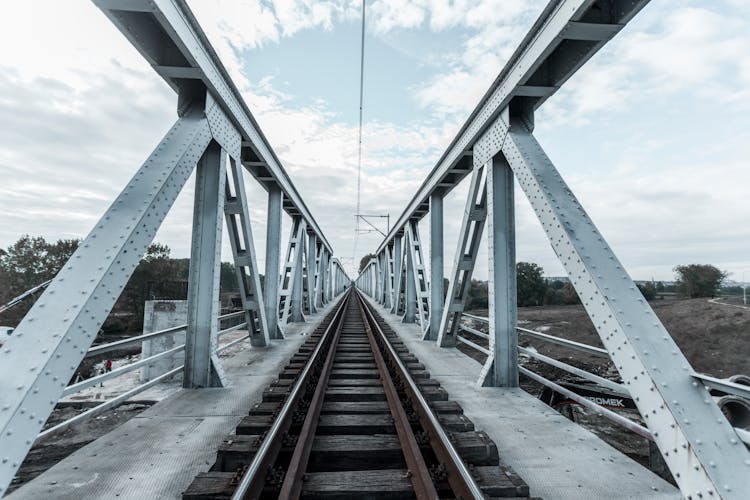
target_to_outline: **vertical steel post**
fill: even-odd
[[[323,303],[326,304],[330,301],[331,296],[330,291],[330,266],[331,256],[327,250],[325,250],[324,255],[323,269],[322,273],[323,279]]]
[[[429,327],[425,333],[424,340],[437,340],[439,333],[444,301],[443,278],[444,257],[443,218],[443,192],[438,190],[430,196],[430,295],[429,318]]]
[[[514,179],[512,171],[503,154],[497,154],[492,159],[490,167],[487,172],[487,205],[489,268],[488,297],[489,315],[490,355],[482,371],[480,382],[483,386],[518,387],[517,333],[516,329],[517,317],[514,198]]]
[[[219,294],[219,283],[221,256],[221,238],[226,176],[226,157],[220,146],[212,141],[199,161],[196,170],[195,198],[189,276],[188,299],[188,324],[186,338],[183,386],[187,388],[212,387],[223,386],[221,365],[215,352],[218,329],[218,317],[220,313]]]
[[[264,287],[264,293],[266,312],[266,317],[270,339],[279,339],[284,338],[278,326],[279,312],[279,267],[281,243],[281,228],[282,192],[279,186],[274,183],[269,185],[266,243]]]
[[[401,295],[403,291],[404,284],[402,278],[403,273],[402,264],[402,259],[403,255],[402,248],[402,236],[398,235],[394,237],[394,246],[393,250],[394,262],[394,296],[391,313],[396,314],[400,313]]]
[[[392,246],[387,244],[384,250],[385,262],[385,285],[384,300],[383,304],[384,308],[388,310],[392,307],[393,297],[392,298],[394,285],[393,282],[394,278],[393,273],[393,269]]]
[[[307,284],[307,295],[306,299],[308,313],[313,315],[316,311],[315,304],[315,288],[316,282],[315,278],[317,266],[317,261],[316,257],[317,251],[317,239],[315,233],[308,233],[308,243],[306,263],[305,265]]]
[[[295,250],[296,255],[295,264],[292,270],[291,280],[293,280],[290,307],[290,322],[304,322],[305,320],[303,313],[303,265],[305,236],[307,232],[301,227],[304,225],[301,221],[299,224],[300,228],[296,236],[297,240]]]
[[[408,323],[415,323],[416,302],[417,298],[416,293],[416,285],[414,277],[414,271],[413,252],[409,251],[411,247],[411,240],[412,236],[407,229],[404,236],[404,242],[406,249],[406,268],[405,291],[405,312],[401,322]]]
[[[316,263],[314,297],[314,304],[316,309],[322,308],[323,304],[323,283],[324,277],[323,268],[325,251],[325,247],[321,240],[319,249],[316,248]]]

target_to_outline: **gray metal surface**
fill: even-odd
[[[479,163],[475,161],[460,230],[458,235],[457,246],[451,271],[439,328],[437,342],[441,346],[455,346],[460,325],[461,316],[467,300],[473,273],[479,251],[487,213],[487,199],[485,163]]]
[[[429,300],[429,326],[425,335],[425,340],[437,340],[439,332],[443,309],[444,295],[443,277],[444,257],[443,218],[443,196],[441,192],[434,192],[430,198],[430,277]]]
[[[428,210],[428,198],[437,188],[449,193],[471,170],[466,164],[475,143],[484,131],[504,109],[510,108],[517,115],[533,122],[533,111],[552,95],[611,38],[618,32],[647,4],[648,0],[608,1],[578,0],[551,0],[449,146],[376,251],[378,253],[413,220],[423,217]]]
[[[393,303],[394,283],[394,270],[393,247],[394,246],[390,245],[385,248],[385,252],[384,256],[386,269],[385,270],[385,288],[383,305],[386,309],[390,309]]]
[[[423,246],[419,231],[418,222],[414,220],[408,224],[407,230],[409,236],[408,240],[409,244],[407,247],[411,264],[410,271],[407,275],[407,280],[413,280],[414,290],[414,300],[416,304],[416,314],[421,328],[424,333],[429,327],[428,317],[429,313],[429,284],[427,280]]]
[[[281,226],[282,192],[278,186],[269,186],[268,195],[268,202],[266,230],[265,276],[270,277],[264,280],[264,291],[266,311],[266,319],[268,323],[268,331],[270,339],[279,339],[283,337],[278,325],[279,319],[279,295],[280,291],[279,280],[270,278],[274,277],[279,276],[279,270],[281,243]]]
[[[218,317],[220,313],[219,292],[219,283],[221,259],[221,238],[224,213],[224,206],[226,182],[226,155],[218,143],[212,141],[197,164],[196,173],[191,250],[189,268],[187,326],[185,345],[185,374],[183,378],[183,386],[188,388],[219,387],[224,385],[223,372],[216,353],[218,326]]]
[[[252,344],[258,346],[263,346],[268,344],[270,337],[267,321],[264,298],[260,283],[260,272],[257,260],[247,197],[244,182],[242,170],[236,159],[230,155],[228,169],[225,208],[225,219],[234,261],[240,297]]]
[[[405,232],[403,241],[404,247],[404,259],[405,263],[404,268],[404,315],[401,322],[408,323],[412,323],[415,321],[416,305],[416,289],[414,265],[414,255],[412,243],[413,236],[408,228]]]
[[[328,250],[332,252],[331,247],[245,103],[240,92],[234,84],[187,4],[184,0],[154,0],[144,1],[122,0],[93,0],[163,79],[178,93],[194,88],[196,84],[203,85],[242,135],[243,163],[264,187],[275,183],[285,194],[285,210],[292,216],[298,215],[303,218],[314,233],[319,236]]]
[[[290,315],[296,287],[297,262],[302,259],[303,240],[305,227],[304,222],[299,216],[292,219],[292,224],[283,268],[280,277],[279,304],[279,314],[280,318],[279,329],[283,332],[287,324],[290,320]],[[301,303],[298,306],[300,316],[301,314]],[[301,293],[298,300],[301,302]]]
[[[602,341],[654,436],[657,445],[681,489],[686,494],[716,495],[722,498],[744,498],[750,489],[750,455],[704,386],[694,381],[689,363],[643,297],[606,242],[533,136],[522,123],[512,120],[509,134],[505,124],[499,119],[487,133],[508,138],[501,143],[502,150],[580,297]]]
[[[86,352],[173,203],[211,139],[210,129],[201,109],[186,114],[178,120],[96,225],[6,342],[0,354],[0,380],[13,381],[12,390],[0,390],[0,430],[3,445],[0,454],[0,495],[4,491]]]
[[[482,366],[455,348],[441,348],[434,343],[421,341],[421,332],[417,325],[400,323],[397,318],[377,304],[376,309],[430,373],[431,377],[439,382],[462,407],[465,415],[474,422],[478,430],[484,431],[496,443],[502,461],[514,469],[529,485],[531,495],[550,500],[587,500],[680,499],[681,495],[676,488],[583,428],[519,388],[479,387],[475,383]],[[369,303],[375,302],[366,296]]]
[[[517,387],[519,383],[518,372],[517,301],[515,238],[515,214],[513,173],[504,157],[497,155],[490,160],[487,172],[487,233],[489,252],[488,307],[489,321],[489,346],[490,354],[481,373],[479,383],[486,386],[503,387]]]
[[[305,266],[305,271],[307,284],[306,311],[309,315],[315,313],[315,293],[317,265],[317,244],[315,234],[307,234],[308,244]]]
[[[222,362],[231,385],[227,387],[196,390],[182,389],[100,438],[77,451],[8,497],[12,499],[36,499],[53,497],[63,500],[78,500],[82,498],[159,499],[178,499],[197,474],[208,470],[215,458],[216,451],[223,438],[230,433],[252,405],[259,400],[265,387],[274,380],[287,361],[330,309],[330,304],[304,324],[289,325],[284,342],[273,341],[266,347],[248,347],[229,357],[222,356]]]
[[[393,241],[393,266],[394,284],[393,301],[391,307],[391,312],[394,314],[399,314],[402,302],[402,296],[404,289],[404,283],[403,276],[404,272],[403,265],[404,261],[403,256],[403,247],[402,242],[403,238],[401,235],[397,235]]]

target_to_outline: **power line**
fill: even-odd
[[[355,221],[355,238],[352,256],[352,261],[356,271],[356,264],[355,260],[359,234],[359,220],[361,196],[361,171],[362,149],[363,113],[364,66],[365,42],[365,0],[362,0],[361,46],[360,57],[360,75],[359,98],[359,115],[358,138],[357,180],[356,202]]]

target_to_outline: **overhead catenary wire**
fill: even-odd
[[[352,262],[355,274],[357,270],[356,255],[359,233],[359,227],[361,195],[361,173],[362,151],[363,119],[363,101],[364,79],[365,30],[366,14],[365,0],[362,0],[361,42],[360,53],[360,71],[359,94],[359,108],[358,141],[357,174],[356,199],[355,220],[355,237],[352,255]]]

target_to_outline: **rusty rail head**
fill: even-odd
[[[304,421],[289,465],[286,472],[278,498],[286,500],[295,500],[299,498],[301,493],[304,475],[312,448],[317,427],[334,361],[337,346],[345,320],[345,313],[338,318],[335,332],[328,348],[328,352]],[[343,308],[347,308],[349,299],[347,298]]]
[[[445,466],[449,483],[457,498],[468,499],[484,499],[484,495],[439,422],[438,418],[432,410],[387,337],[378,323],[372,311],[357,291],[357,295],[364,307],[366,318],[382,347],[396,371],[396,375],[403,384],[405,392],[410,399],[422,425],[429,435],[430,444],[438,459]]]
[[[423,456],[413,432],[407,415],[398,395],[397,390],[365,313],[365,307],[362,299],[358,296],[358,305],[362,315],[363,325],[378,369],[385,393],[389,409],[393,418],[398,437],[410,475],[410,479],[414,488],[415,494],[418,499],[437,499],[438,495]]]
[[[346,294],[342,299],[330,323],[318,342],[316,347],[296,381],[272,426],[261,443],[261,447],[254,456],[252,461],[243,475],[237,488],[232,495],[231,500],[241,500],[254,499],[259,497],[265,484],[266,474],[275,461],[281,448],[281,438],[290,425],[292,416],[312,372],[314,366],[322,353],[327,340],[332,336],[331,331],[337,323],[343,316],[343,312],[351,296]]]

